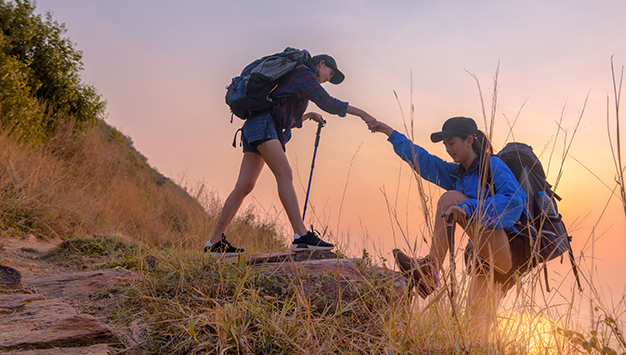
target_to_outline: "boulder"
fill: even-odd
[[[19,289],[21,286],[22,277],[21,273],[17,270],[11,267],[0,264],[0,288],[4,287],[11,289]]]
[[[57,298],[35,300],[29,295],[11,295],[19,298],[7,301],[14,306],[10,314],[4,314],[0,320],[0,350],[39,349],[46,349],[54,347],[71,347],[86,346],[104,343],[115,343],[119,341],[110,328],[100,322],[93,316],[79,313],[65,301]]]
[[[364,287],[375,289],[382,295],[390,300],[399,300],[403,298],[407,284],[406,279],[401,273],[381,267],[368,265],[360,259],[340,259],[334,258],[330,259],[299,261],[292,261],[257,263],[252,266],[255,271],[264,273],[283,281],[287,284],[298,284],[306,297],[310,298],[314,303],[320,301],[325,304],[328,300],[336,300],[341,296],[342,301],[354,301],[360,297],[359,288]],[[294,283],[294,279],[299,280]]]
[[[251,265],[252,269],[276,278],[278,282],[283,282],[285,286],[299,284],[305,295],[315,301],[321,298],[335,300],[341,295],[343,301],[352,301],[359,297],[358,288],[365,286],[375,288],[381,292],[390,300],[403,300],[407,285],[407,279],[400,273],[383,267],[371,266],[366,260],[339,258],[337,254],[332,251],[316,251],[309,251],[247,254],[224,257],[226,260]],[[297,282],[292,281],[297,278]]]
[[[24,236],[20,239],[23,240],[25,242],[30,243],[34,243],[32,244],[38,243],[37,237],[36,236],[32,234],[29,234]]]

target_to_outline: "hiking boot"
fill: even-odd
[[[216,256],[221,255],[229,256],[230,255],[238,255],[246,251],[243,249],[237,248],[232,246],[226,239],[225,235],[222,235],[222,239],[216,243],[212,243],[211,241],[207,241],[204,248],[204,253],[209,253]]]
[[[303,236],[301,236],[293,241],[292,246],[292,251],[315,250],[330,250],[334,248],[334,245],[321,240],[315,231],[309,231]]]
[[[438,283],[439,279],[437,271],[434,265],[434,261],[430,255],[428,255],[422,258],[415,259],[408,256],[398,249],[394,249],[393,254],[396,262],[400,269],[406,274],[412,273],[411,274],[417,289],[418,294],[424,299],[434,291]]]

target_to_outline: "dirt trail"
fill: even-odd
[[[62,241],[54,239],[48,240],[39,239],[32,235],[28,235],[22,238],[14,238],[0,237],[0,242],[3,246],[0,250],[0,259],[2,264],[17,269],[21,274],[23,278],[28,278],[50,274],[68,272],[71,270],[57,265],[41,259],[42,257],[57,246]]]
[[[121,344],[121,337],[128,337],[129,331],[105,324],[103,320],[106,313],[116,306],[114,299],[102,302],[100,307],[93,307],[92,296],[109,285],[123,283],[133,278],[134,274],[126,270],[116,269],[84,272],[58,265],[46,260],[45,255],[62,242],[58,240],[43,240],[30,235],[21,238],[0,237],[0,265],[5,267],[1,276],[7,276],[6,270],[11,270],[9,278],[0,279],[0,286],[4,280],[4,285],[0,289],[0,354],[114,354],[118,352],[111,345]],[[15,284],[15,277],[21,277],[21,283]],[[6,267],[18,270],[18,274]]]

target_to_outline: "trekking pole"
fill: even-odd
[[[317,150],[319,145],[321,130],[324,125],[325,121],[321,122],[318,122],[318,126],[316,134],[315,144],[314,147],[314,152],[311,167],[310,175],[306,194],[303,210],[302,220],[304,221],[305,219],[306,212],[309,196],[311,185],[316,156]]]
[[[455,294],[456,285],[455,280],[455,261],[454,254],[455,250],[454,227],[455,227],[454,220],[454,215],[451,213],[446,221],[446,228],[447,238],[449,249],[450,276],[451,288],[451,293],[450,297],[453,298]]]
[[[579,290],[582,294],[583,290],[580,281],[578,273],[578,270],[575,261],[573,252],[570,245],[569,254],[569,256],[572,267],[573,272],[575,276],[575,277],[578,287]]]

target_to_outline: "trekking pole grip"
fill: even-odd
[[[322,122],[318,122],[318,127],[316,132],[315,147],[318,147],[319,145],[320,138],[321,132],[321,130],[324,125],[324,123]]]

